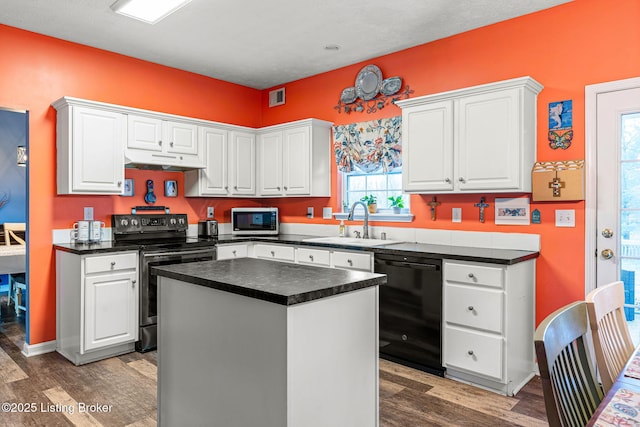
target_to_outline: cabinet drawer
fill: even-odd
[[[294,247],[291,246],[275,245],[256,244],[254,248],[256,258],[261,258],[278,260],[289,261],[294,261]]]
[[[449,323],[455,323],[464,326],[487,330],[493,332],[502,333],[503,304],[504,298],[503,292],[491,289],[445,284],[445,321]]]
[[[355,269],[357,270],[372,271],[372,259],[370,254],[348,252],[334,251],[332,255],[333,259],[333,264],[335,268]]]
[[[231,259],[236,258],[244,258],[248,256],[248,245],[232,245],[228,246],[217,246],[217,260]]]
[[[103,272],[108,272],[129,269],[135,269],[137,266],[137,252],[130,252],[126,253],[115,253],[111,255],[105,255],[89,257],[85,258],[85,274],[89,274]]]
[[[458,368],[474,373],[490,377],[501,381],[503,378],[503,339],[499,336],[494,336],[483,333],[478,333],[462,329],[446,326],[444,332],[445,336],[444,363],[445,367]]]
[[[474,285],[478,285],[503,288],[504,268],[485,265],[445,262],[444,267],[444,275],[445,281],[450,281]]]
[[[297,248],[296,251],[297,258],[297,262],[305,264],[324,266],[330,266],[330,251],[326,250],[313,249],[303,248]]]

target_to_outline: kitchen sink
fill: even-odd
[[[342,245],[367,247],[374,246],[394,244],[399,243],[403,243],[403,241],[393,240],[372,239],[368,239],[349,237],[317,237],[315,238],[310,238],[302,240],[303,242],[316,243],[321,243]]]

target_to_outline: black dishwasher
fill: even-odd
[[[379,294],[379,349],[381,357],[423,370],[444,377],[441,352],[442,292],[442,261],[438,259],[404,255],[376,253],[374,258],[375,272],[387,275],[387,284],[380,287]]]

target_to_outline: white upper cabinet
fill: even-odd
[[[233,196],[250,196],[256,194],[256,172],[256,137],[253,132],[234,131],[230,132],[228,157],[229,179],[229,194]]]
[[[127,118],[128,127],[125,157],[128,163],[157,165],[181,168],[193,168],[204,167],[204,157],[199,149],[198,130],[197,124],[163,119],[159,117],[144,116],[129,114]]]
[[[397,102],[403,111],[403,191],[418,193],[447,193],[510,192],[531,192],[531,172],[536,156],[536,109],[537,95],[543,87],[528,76],[459,90],[405,100]]]
[[[199,139],[202,143],[203,154],[205,161],[205,169],[189,171],[185,172],[185,194],[188,196],[226,196],[229,194],[228,185],[228,131],[220,128],[200,126],[199,131]]]
[[[57,111],[57,194],[121,194],[124,180],[124,168],[123,149],[126,139],[126,116],[121,113],[88,106],[71,104],[64,98],[53,104]]]
[[[330,197],[331,169],[331,123],[313,119],[309,119],[270,127],[260,130],[258,141],[258,187],[260,196],[303,196]]]

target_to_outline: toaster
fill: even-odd
[[[218,220],[206,220],[198,222],[198,236],[203,237],[218,238]]]

